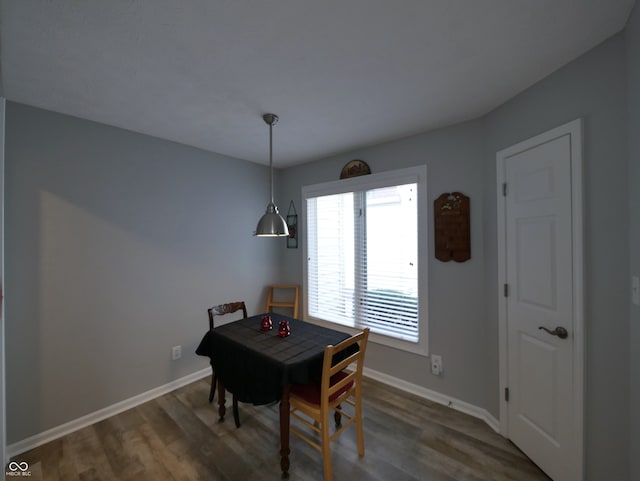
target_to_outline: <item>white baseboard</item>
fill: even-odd
[[[120,413],[144,403],[203,378],[211,375],[211,368],[209,367],[175,380],[171,382],[112,405],[89,414],[69,422],[30,437],[18,442],[7,446],[7,458],[5,465],[12,457],[68,434]]]
[[[364,366],[363,371],[363,375],[370,378],[391,386],[443,405],[480,419],[487,423],[495,432],[500,433],[500,424],[498,420],[485,409],[426,388],[368,368]]]

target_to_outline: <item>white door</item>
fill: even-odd
[[[582,283],[581,168],[581,123],[575,121],[498,153],[499,203],[499,252],[502,289],[501,308],[501,338],[504,343],[501,352],[501,381],[504,396],[501,422],[507,436],[528,456],[555,481],[578,481],[582,479],[582,404],[582,330],[581,287]]]

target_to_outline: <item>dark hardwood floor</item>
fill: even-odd
[[[155,481],[232,480],[280,480],[278,404],[257,407],[240,404],[242,427],[236,430],[232,418],[218,424],[216,399],[212,405],[208,403],[210,379],[203,379],[159,398],[15,457],[15,461],[28,462],[32,480],[71,481],[116,480]],[[550,481],[547,477],[514,446],[480,420],[371,380],[366,380],[364,396],[365,457],[358,457],[354,428],[348,428],[332,445],[334,480],[427,481],[508,481]],[[290,480],[322,480],[321,454],[302,441],[292,436]]]

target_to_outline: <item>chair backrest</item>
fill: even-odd
[[[214,317],[223,315],[233,313],[241,309],[243,312],[243,317],[247,319],[247,312],[245,304],[242,300],[238,302],[235,302],[213,306],[207,310],[209,318],[209,326],[210,330],[214,328]]]
[[[268,286],[268,292],[265,312],[273,312],[275,308],[288,308],[292,309],[292,317],[297,318],[299,310],[299,285],[291,284],[276,284]],[[276,299],[276,291],[280,296],[284,293],[280,291],[290,291],[287,299]]]
[[[343,399],[351,396],[352,388],[344,389],[345,386],[353,383],[358,394],[361,386],[363,367],[369,333],[370,329],[366,327],[362,332],[358,333],[343,341],[335,346],[325,346],[321,386],[321,406],[327,407],[330,399],[333,404],[340,404]],[[332,364],[334,355],[339,353],[359,342],[359,350],[333,365]],[[331,378],[353,363],[356,365],[354,370],[332,385]],[[339,396],[334,395],[340,391],[344,391]]]

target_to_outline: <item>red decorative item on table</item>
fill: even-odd
[[[272,320],[270,315],[266,315],[262,317],[261,326],[261,330],[266,331],[271,330],[272,328]]]
[[[291,334],[291,330],[288,321],[284,320],[281,320],[279,324],[279,330],[278,335],[283,338],[288,336]]]

